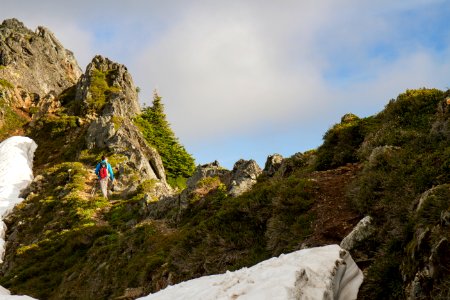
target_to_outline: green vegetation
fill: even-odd
[[[54,115],[42,117],[28,133],[39,144],[35,163],[42,178],[33,184],[33,193],[18,207],[7,228],[17,233],[16,242],[9,245],[6,259],[12,267],[4,266],[4,275],[0,280],[0,284],[17,293],[25,293],[40,299],[113,299],[121,296],[127,287],[141,287],[145,293],[153,292],[171,284],[209,274],[213,274],[252,265],[274,256],[300,249],[303,242],[313,235],[312,223],[321,217],[316,209],[324,187],[323,182],[311,180],[323,174],[339,177],[340,172],[330,171],[317,174],[312,172],[337,168],[348,163],[359,163],[347,192],[349,200],[361,215],[372,215],[377,232],[352,252],[352,256],[365,269],[365,280],[360,290],[360,297],[364,299],[404,299],[405,288],[424,267],[432,263],[437,276],[425,278],[424,298],[445,300],[450,288],[448,266],[448,223],[450,191],[450,109],[445,100],[450,93],[427,89],[407,90],[375,117],[361,118],[348,113],[324,135],[324,144],[317,149],[285,159],[282,167],[274,176],[262,175],[251,190],[236,198],[229,197],[225,183],[218,177],[207,177],[199,181],[196,186],[180,195],[157,202],[152,193],[159,186],[156,180],[146,180],[125,197],[117,191],[109,201],[91,194],[96,179],[92,172],[93,165],[104,153],[113,166],[124,165],[128,158],[120,154],[111,153],[106,149],[85,149],[84,140],[87,128],[78,124],[75,116],[58,112]],[[149,143],[160,153],[171,185],[181,186],[194,169],[194,160],[179,143],[167,122],[161,98],[155,93],[153,106],[146,108],[135,121]],[[108,95],[108,75],[97,71],[96,100]],[[73,103],[75,90],[67,89],[59,99],[66,105]],[[112,121],[116,130],[120,129],[124,121],[121,117],[113,117]],[[125,169],[124,173],[132,180],[133,170]]]
[[[124,121],[122,117],[118,116],[112,116],[111,120],[114,125],[115,130],[117,131],[122,125]]]
[[[81,101],[75,101],[76,95],[77,85],[73,85],[73,86],[68,88],[61,93],[58,97],[58,99],[63,107],[63,108],[68,114],[77,116],[81,115],[82,109],[82,105]]]
[[[33,194],[20,204],[15,214],[16,221],[23,222],[18,238],[21,242],[8,251],[8,260],[18,265],[0,279],[0,283],[18,293],[26,293],[40,299],[65,298],[106,299],[121,296],[126,287],[143,287],[146,293],[153,292],[165,286],[170,282],[177,282],[199,276],[252,265],[271,256],[298,249],[300,241],[311,233],[310,223],[313,217],[309,211],[313,203],[314,184],[309,180],[300,178],[295,172],[285,180],[265,180],[257,184],[254,190],[237,198],[230,198],[223,183],[217,177],[201,180],[197,186],[198,190],[191,195],[192,199],[200,193],[202,197],[190,202],[189,207],[180,215],[175,227],[169,227],[166,221],[150,219],[146,215],[157,203],[148,203],[144,195],[154,189],[155,180],[143,181],[132,198],[117,200],[110,202],[98,197],[90,198],[93,181],[89,179],[88,169],[81,163],[72,162],[59,164],[45,170],[36,184]],[[85,158],[95,154],[84,151],[80,155]]]
[[[113,71],[103,72],[93,68],[92,73],[90,88],[89,87],[90,97],[86,100],[88,100],[88,111],[93,112],[93,111],[97,112],[101,110],[105,105],[107,101],[111,94],[119,92],[120,90],[119,88],[112,85],[112,81],[110,78]]]
[[[359,161],[358,154],[357,152],[363,141],[367,133],[371,131],[376,125],[378,121],[372,117],[361,119],[352,114],[347,114],[342,117],[341,123],[335,125],[325,133],[323,138],[324,142],[317,150],[316,169],[319,170],[325,170],[342,166],[348,163],[353,163]]]
[[[4,79],[1,79],[0,77],[0,87],[12,89],[14,88],[14,85],[8,81]]]
[[[173,185],[182,184],[185,182],[182,178],[187,178],[191,176],[195,169],[195,164],[193,158],[180,143],[171,129],[164,112],[164,106],[160,97],[155,91],[152,107],[143,108],[142,114],[135,119],[135,123],[141,130],[147,142],[156,149],[161,156],[167,175],[169,183]]]
[[[367,299],[395,299],[404,298],[404,280],[412,281],[415,275],[425,264],[424,259],[431,256],[430,250],[443,238],[450,239],[449,231],[439,227],[441,215],[449,211],[448,200],[448,185],[443,185],[450,181],[449,164],[448,129],[434,130],[440,124],[448,123],[449,118],[448,107],[439,112],[438,108],[445,104],[445,93],[434,89],[422,89],[418,90],[409,90],[388,104],[383,112],[375,117],[377,126],[367,134],[363,145],[359,150],[360,156],[365,159],[365,165],[361,174],[354,182],[348,196],[353,200],[355,205],[362,213],[372,215],[375,219],[379,229],[372,243],[365,244],[364,252],[373,254],[374,262],[369,268],[367,276],[360,293]],[[430,280],[428,287],[434,293],[439,290],[450,291],[449,281]],[[434,186],[438,187],[419,212],[414,210],[418,200],[425,191],[429,190]],[[433,229],[435,236],[422,242],[424,248],[418,249],[414,246],[417,242],[417,233]],[[426,296],[435,299],[429,291],[424,291]],[[443,258],[435,254],[437,260]]]
[[[22,130],[22,128],[28,121],[22,116],[15,111],[8,105],[6,103],[1,97],[0,99],[0,109],[2,112],[2,119],[0,119],[0,141],[5,139],[12,135],[17,134],[17,130]]]
[[[78,117],[69,115],[59,112],[53,115],[47,115],[42,117],[36,121],[35,126],[28,128],[27,133],[38,145],[35,155],[34,167],[39,169],[44,165],[50,164],[51,165],[67,161],[73,161],[85,146],[85,136],[87,129],[87,125],[81,126],[77,121]]]

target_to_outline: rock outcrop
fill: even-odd
[[[229,194],[234,197],[236,197],[251,189],[252,186],[257,182],[257,178],[262,172],[261,168],[258,165],[255,160],[249,160],[247,161],[242,159],[236,162],[231,173],[231,181],[229,190]]]
[[[351,232],[344,238],[340,244],[340,247],[349,251],[351,251],[358,243],[362,243],[366,239],[375,233],[375,229],[372,223],[373,221],[370,216],[366,216],[361,220],[359,222]]]
[[[44,96],[52,91],[58,94],[67,88],[74,85],[82,73],[76,61],[72,52],[64,48],[61,44],[49,30],[44,27],[38,27],[34,32],[25,27],[24,24],[16,19],[9,19],[4,21],[0,26],[0,77],[6,80],[15,86],[20,88],[30,93],[34,93],[40,97]]]
[[[279,154],[274,154],[267,157],[267,158],[263,172],[269,176],[273,176],[280,167],[283,161],[283,156],[282,156]]]
[[[229,184],[230,178],[230,171],[221,166],[218,161],[214,161],[214,162],[202,165],[198,165],[194,173],[187,181],[187,189],[194,189],[199,181],[207,177],[218,177],[225,185]]]
[[[140,108],[136,88],[126,67],[101,56],[96,56],[87,67],[85,74],[81,76],[77,86],[75,101],[82,104],[82,108],[92,120],[87,130],[86,143],[89,149],[96,148],[105,149],[116,154],[123,155],[125,161],[119,168],[121,188],[126,192],[134,191],[138,184],[145,180],[157,180],[162,194],[167,194],[171,190],[166,181],[165,172],[161,158],[157,151],[147,144],[142,134],[132,121],[140,112]],[[138,171],[139,177],[131,176]],[[103,102],[99,102],[98,98],[103,98]]]
[[[446,278],[450,277],[450,258],[448,254],[450,251],[450,230],[448,200],[450,197],[450,184],[445,184],[436,186],[431,189],[424,192],[420,197],[416,208],[414,214],[418,221],[414,229],[414,234],[406,249],[407,255],[401,266],[402,274],[408,283],[405,292],[407,299],[431,299],[434,286],[444,283]]]

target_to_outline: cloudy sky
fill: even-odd
[[[137,86],[141,87],[140,102],[150,104],[154,88],[163,98],[168,119],[180,140],[201,165],[216,159],[230,169],[239,158],[254,159],[263,167],[268,154],[278,153],[286,156],[318,147],[326,130],[339,121],[343,114],[351,112],[363,117],[378,113],[387,102],[408,88],[431,87],[446,90],[450,85],[450,1],[446,0],[329,0],[265,1],[261,0],[197,1],[192,0],[64,1],[0,0],[0,20],[16,17],[33,30],[39,25],[47,26],[67,48],[73,51],[83,71],[94,55],[101,54],[127,66]]]

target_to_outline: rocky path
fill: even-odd
[[[311,236],[304,241],[304,245],[310,247],[319,246],[336,243],[339,244],[344,237],[350,233],[361,217],[352,207],[345,195],[347,187],[356,176],[361,167],[359,164],[350,164],[339,168],[331,170],[312,172],[311,177],[317,185],[316,195],[317,199],[311,211],[317,216],[312,225],[313,229]]]

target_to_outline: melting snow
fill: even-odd
[[[138,299],[145,300],[192,299],[206,300],[221,299],[257,300],[266,299],[336,299],[349,300],[357,298],[358,291],[363,279],[362,273],[348,253],[337,245],[326,246],[301,250],[264,261],[252,267],[219,275],[205,276],[175,285],[158,292]]]
[[[23,199],[19,197],[20,191],[29,185],[33,178],[32,168],[34,152],[37,147],[36,143],[29,138],[17,136],[18,137],[12,137],[0,143],[0,262],[3,262],[5,247],[5,240],[6,226],[3,220],[12,210],[16,204],[20,203]],[[19,296],[11,295],[8,290],[0,286],[0,299],[5,300],[14,299],[34,299],[28,296]]]

